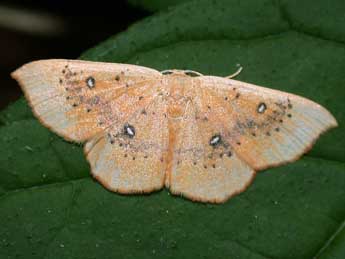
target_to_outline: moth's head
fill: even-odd
[[[195,77],[202,76],[204,75],[200,73],[195,71],[189,70],[184,70],[170,69],[172,70],[167,70],[161,71],[162,75],[175,76],[180,76]]]

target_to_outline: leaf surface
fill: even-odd
[[[184,3],[147,18],[83,54],[82,59],[138,64],[162,70],[172,68],[197,70],[202,73],[223,76],[233,73],[237,69],[236,64],[241,64],[245,70],[235,79],[302,95],[319,103],[331,111],[338,121],[339,127],[321,136],[311,151],[297,162],[260,172],[248,190],[222,205],[211,205],[196,203],[171,195],[165,190],[149,195],[124,196],[108,192],[90,177],[89,169],[80,146],[66,142],[42,126],[32,115],[25,101],[21,99],[0,113],[0,218],[3,223],[0,228],[0,258],[250,258],[344,258],[345,242],[345,113],[345,76],[345,43],[344,16],[340,15],[345,8],[344,1],[336,1],[331,5],[324,1],[269,1],[201,0]]]

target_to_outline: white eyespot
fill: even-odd
[[[90,89],[95,87],[95,79],[93,77],[89,77],[86,79],[86,83],[87,85]]]
[[[130,137],[131,138],[135,136],[135,129],[132,125],[126,124],[124,126],[124,134]]]
[[[215,135],[213,136],[212,136],[209,143],[211,146],[215,146],[219,144],[221,141],[221,136],[219,135]]]
[[[260,103],[257,108],[257,112],[260,113],[264,113],[267,108],[266,104],[264,103]]]

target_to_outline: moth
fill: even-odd
[[[125,64],[94,62],[74,60],[52,59],[36,61],[26,64],[12,73],[12,77],[18,81],[35,115],[42,124],[68,141],[83,143],[85,155],[90,165],[92,175],[108,190],[125,194],[132,193],[148,193],[166,187],[174,194],[183,196],[195,201],[221,203],[244,190],[250,185],[258,171],[293,161],[309,150],[320,134],[337,125],[335,118],[324,108],[316,103],[296,95],[234,80],[229,77],[206,76],[194,71],[186,70],[168,70],[160,72],[147,67]]]

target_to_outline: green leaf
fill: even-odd
[[[297,162],[260,172],[248,190],[221,205],[213,205],[196,203],[171,195],[165,190],[149,195],[124,196],[107,191],[89,176],[89,168],[83,156],[81,147],[64,141],[39,124],[22,99],[0,113],[0,217],[0,258],[247,258],[344,258],[345,250],[345,113],[345,76],[345,36],[343,11],[345,7],[344,1],[332,1],[332,6],[325,1],[276,1],[200,0],[182,4],[146,19],[84,53],[82,59],[140,64],[162,70],[169,68],[189,68],[203,73],[222,76],[230,74],[236,70],[236,64],[240,63],[245,68],[236,79],[298,94],[316,101],[331,111],[338,121],[339,127],[321,136],[311,152]]]

